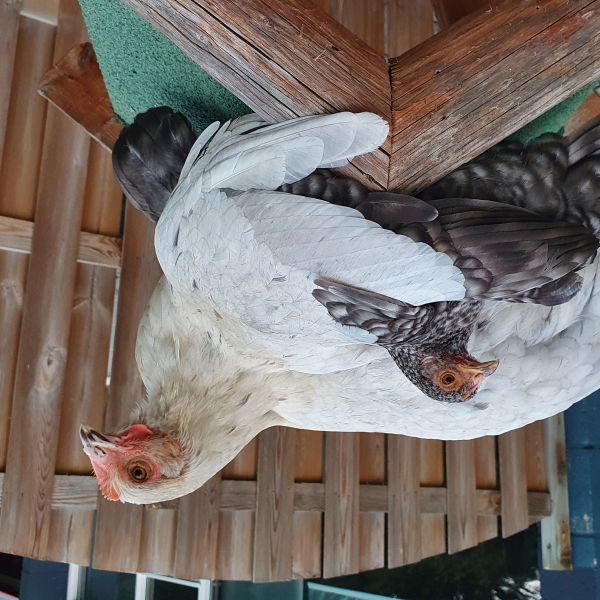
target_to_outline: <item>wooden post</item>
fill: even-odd
[[[2,162],[3,151],[7,122],[9,105],[10,93],[19,26],[19,18],[22,5],[22,0],[3,0],[0,3],[0,57],[3,57],[0,61],[0,165]]]
[[[600,77],[600,0],[547,0],[541,3],[534,0],[506,0],[496,8],[476,12],[391,62],[392,96],[392,152],[389,187],[409,192],[421,189],[482,152],[571,95],[575,90]]]
[[[388,119],[390,114],[390,84],[387,64],[383,57],[327,15],[310,0],[225,0],[183,0],[175,4],[152,0],[124,0],[126,4],[177,45],[203,69],[268,121],[279,121],[297,116],[336,112],[341,110],[372,111]],[[386,187],[389,167],[389,154],[380,150],[368,156],[355,159],[351,174],[369,184],[371,180],[381,187]]]
[[[552,501],[552,514],[541,521],[541,548],[542,560],[544,569],[557,570],[570,570],[572,566],[572,555],[570,530],[566,452],[564,414],[559,414],[544,421],[545,431],[545,464],[549,490]]]
[[[50,110],[47,115],[37,197],[45,201],[36,203],[34,237],[29,265],[15,378],[2,506],[0,512],[0,549],[5,552],[37,557],[45,554],[50,532],[52,495],[56,454],[71,312],[89,145],[89,137],[56,110]],[[60,26],[71,16],[72,0],[61,0],[59,26],[54,47],[54,58],[58,58],[84,35],[83,27],[77,22],[68,27]]]
[[[161,274],[154,252],[153,239],[154,225],[128,204],[126,210],[123,255],[118,311],[119,317],[115,337],[112,377],[107,409],[106,424],[107,430],[121,427],[127,420],[136,403],[143,398],[144,391],[134,355],[138,325],[150,296]],[[100,569],[133,571],[137,570],[144,507],[110,502],[102,500],[99,505],[96,529],[96,541],[92,566]]]

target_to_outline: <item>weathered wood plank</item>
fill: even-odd
[[[534,491],[548,491],[548,486],[545,464],[545,458],[544,421],[537,421],[524,427],[525,453],[527,489]]]
[[[259,443],[255,527],[254,536],[253,581],[264,582],[291,579],[293,570],[293,535],[295,432],[292,428],[269,428],[260,434]]]
[[[479,489],[490,489],[495,490],[497,487],[497,465],[496,438],[491,436],[475,439],[475,452],[476,486]],[[478,539],[479,543],[498,536],[498,520],[496,516],[485,516],[477,515],[477,521]]]
[[[315,578],[321,576],[321,558],[322,516],[320,512],[294,510],[293,535],[293,578]],[[323,450],[324,432],[301,430],[296,432],[296,455],[295,478],[296,482],[321,482],[323,471]]]
[[[414,191],[424,187],[488,148],[567,97],[584,85],[600,77],[600,0],[576,0],[566,3],[561,0],[548,0],[542,3],[532,0],[505,0],[497,8],[473,13],[391,63],[393,131],[390,188]]]
[[[119,238],[81,232],[79,239],[78,249],[76,259],[78,263],[107,267],[115,269],[120,266],[121,242]],[[0,250],[5,250],[27,254],[31,253],[34,223],[22,219],[0,216]]]
[[[397,57],[433,35],[433,11],[430,0],[387,0],[387,30],[385,54],[390,58]]]
[[[154,507],[150,506],[145,508],[142,523],[142,529],[140,537],[140,551],[138,563],[138,571],[166,575],[173,575],[176,565],[174,561],[176,546],[175,533],[177,526],[177,510],[173,507]]]
[[[37,189],[47,107],[47,103],[36,93],[39,80],[51,65],[55,38],[55,28],[44,23],[36,22],[26,18],[21,18],[16,53],[12,88],[0,86],[0,94],[4,95],[10,92],[11,96],[5,139],[5,146],[11,150],[3,155],[0,165],[0,215],[32,220],[34,215]]]
[[[47,549],[52,515],[51,504],[61,405],[61,397],[64,380],[72,298],[75,282],[77,252],[87,161],[89,139],[57,110],[49,110],[46,118],[35,217],[34,237],[27,278],[28,293],[25,297],[17,363],[0,522],[0,547],[7,551],[28,556],[43,556]],[[63,0],[60,5],[59,24],[53,50],[55,58],[67,44],[71,45],[85,35],[81,20],[71,18],[78,13],[78,4],[69,0]],[[37,440],[33,448],[25,441]],[[23,438],[22,431],[28,431],[28,436]]]
[[[500,3],[500,0],[430,0],[441,27],[446,27],[466,16],[478,10],[484,8],[490,11]]]
[[[61,562],[69,562],[85,566],[89,566],[90,552],[90,543],[93,530],[94,512],[73,509],[53,508],[51,513],[49,539],[48,544],[40,559]]]
[[[216,578],[217,554],[217,545],[219,529],[219,511],[221,496],[221,476],[219,472],[214,476],[198,490],[180,499],[178,504],[177,517],[176,547],[174,565],[172,572],[177,577],[189,579],[212,579]]]
[[[359,435],[352,433],[330,433],[326,433],[325,449],[325,501],[323,555],[323,577],[331,577],[357,572],[359,565],[359,485],[358,472],[359,450]]]
[[[502,516],[502,536],[507,537],[529,527],[529,518],[527,500],[527,491],[524,429],[519,429],[498,436]]]
[[[31,20],[38,20],[51,25],[56,25],[58,21],[59,0],[23,0],[23,3],[21,13],[26,16]]]
[[[58,432],[59,443],[57,451],[56,472],[62,472],[86,474],[90,472],[89,458],[82,451],[78,431],[82,423],[101,429],[104,411],[104,401],[111,331],[115,284],[114,273],[108,272],[88,266],[82,266],[77,270],[75,289],[72,303],[71,324],[68,347],[66,375],[61,407],[61,420]]]
[[[90,150],[88,160],[88,176],[86,182],[84,211],[82,219],[82,231],[112,237],[121,237],[123,202],[123,193],[117,181],[113,171],[111,154],[99,143],[94,140],[90,145]]]
[[[568,491],[568,475],[564,423],[564,415],[560,414],[545,420],[545,450],[547,479],[552,505],[552,514],[541,521],[541,546],[542,560],[544,569],[561,570],[568,570],[572,568],[572,555],[570,531]]]
[[[384,0],[332,0],[324,8],[329,15],[366,43],[380,55],[384,54],[386,8]]]
[[[52,508],[87,511],[95,510],[98,504],[97,483],[94,476],[74,475],[56,475],[52,499]],[[231,480],[221,480],[219,493],[221,513],[253,513],[256,506],[257,481]],[[323,483],[296,483],[294,487],[294,510],[321,514],[325,509],[325,489]],[[364,512],[388,512],[388,490],[386,485],[361,484],[359,490],[359,511]],[[447,490],[443,487],[422,487],[420,493],[420,512],[427,514],[446,514]],[[476,490],[474,510],[478,516],[501,515],[501,492],[497,490]],[[527,497],[528,512],[532,517],[541,518],[551,515],[550,493],[546,492],[528,492]],[[4,483],[4,474],[0,472],[0,484]]]
[[[107,430],[121,427],[137,402],[143,398],[144,391],[135,360],[134,352],[139,321],[146,307],[147,302],[161,274],[154,252],[153,241],[153,224],[140,213],[128,205],[126,209],[120,290],[118,306],[119,317],[115,334],[111,386],[108,395],[106,425]],[[99,500],[94,553],[92,563],[96,569],[135,571],[138,563],[143,510],[140,506],[124,506],[118,503]]]
[[[58,438],[56,434],[60,416],[60,402],[65,370],[72,297],[74,288],[79,232],[82,211],[86,164],[76,158],[87,155],[89,140],[57,111],[51,111],[47,118],[38,198],[44,198],[36,207],[34,236],[26,289],[37,292],[26,294],[23,309],[23,317],[15,379],[14,398],[8,449],[3,509],[0,514],[0,549],[29,556],[39,556],[47,541],[51,492]],[[26,438],[38,440],[34,448],[25,443]],[[22,436],[23,430],[28,432],[28,438]],[[49,319],[48,306],[52,312]],[[68,159],[69,167],[64,164]]]
[[[181,48],[190,58],[267,120],[276,121],[302,115],[335,112],[341,110],[372,111],[386,118],[390,115],[390,97],[388,68],[384,58],[327,15],[309,0],[248,0],[244,2],[216,0],[181,0],[170,4],[153,0],[126,0],[126,4]],[[373,179],[380,187],[386,187],[390,160],[384,151],[378,151],[367,157],[356,158],[350,172],[367,183]]]
[[[251,580],[253,567],[253,543],[255,512],[251,511],[239,511],[227,512],[221,511],[219,519],[219,541],[217,559],[217,578],[231,580]],[[255,507],[255,496],[253,505]]]
[[[425,558],[446,552],[446,528],[445,509],[446,497],[444,493],[444,507],[440,514],[431,513],[424,509],[423,500],[429,488],[441,488],[445,483],[444,441],[438,440],[429,440],[421,439],[420,444],[420,477],[421,489],[420,493],[421,503],[421,558]]]
[[[86,129],[88,133],[108,150],[112,148],[123,126],[114,113],[97,61],[92,45],[88,42],[74,47],[50,70],[46,74],[40,83],[39,90],[41,95]]]
[[[381,512],[371,512],[361,511],[359,517],[360,545],[359,570],[366,571],[385,567],[385,514]],[[386,442],[384,434],[372,433],[360,433],[359,478],[361,484],[386,484],[386,469],[385,456]]]
[[[250,502],[237,512],[232,512],[221,510],[219,517],[217,560],[217,579],[230,579],[251,580],[253,566],[254,528],[256,501],[256,485],[258,446],[256,437],[222,471],[222,491],[221,504],[226,503],[227,498],[235,502],[239,495],[234,489],[239,486],[246,490],[250,485],[254,492],[249,496]],[[233,499],[231,493],[227,494],[228,489],[233,491]],[[225,481],[230,478],[239,481]]]
[[[0,330],[3,334],[3,342],[0,346],[0,400],[0,467],[5,470],[13,391],[24,297],[25,293],[25,284],[28,262],[27,257],[4,252],[0,252]]]
[[[0,4],[0,55],[2,59],[0,62],[0,165],[2,160],[6,129],[8,118],[11,85],[17,44],[19,25],[19,17],[22,6],[22,0],[3,0]]]
[[[477,528],[477,517],[475,509],[476,483],[475,460],[475,444],[473,440],[464,441],[450,441],[446,443],[446,473],[448,498],[447,503],[448,525],[448,553],[452,554],[473,546],[478,543]]]
[[[420,454],[419,439],[410,437],[395,435],[387,435],[387,442],[388,514],[388,567],[392,568],[419,561],[421,557],[420,504]]]

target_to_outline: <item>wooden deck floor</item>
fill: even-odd
[[[445,442],[379,434],[346,434],[274,429],[263,432],[224,470],[199,491],[179,501],[153,507],[132,507],[100,500],[77,434],[80,421],[99,428],[120,424],[143,392],[133,358],[136,325],[160,273],[153,254],[151,225],[138,214],[127,209],[122,232],[122,199],[111,172],[110,155],[71,121],[36,95],[37,84],[50,65],[86,36],[75,0],[62,0],[56,11],[58,25],[25,16],[0,21],[0,38],[14,25],[18,43],[7,76],[10,86],[0,89],[0,106],[8,106],[5,132],[0,117],[0,150],[4,139],[0,176],[0,310],[4,342],[0,347],[0,468],[3,472],[0,520],[0,550],[113,570],[153,572],[188,578],[249,579],[266,581],[296,577],[327,577],[385,566],[394,567],[444,552],[457,552],[499,535],[509,536],[551,513],[544,453],[544,422],[500,436],[462,442]],[[335,17],[382,52],[395,56],[432,33],[433,19],[429,1],[326,0],[322,3]],[[105,390],[118,273],[121,279],[110,388]]]

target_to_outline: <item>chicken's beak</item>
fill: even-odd
[[[459,365],[458,367],[468,384],[468,386],[462,396],[463,401],[470,399],[475,393],[480,384],[490,375],[494,373],[499,364],[499,360],[494,360],[481,363],[474,361]]]
[[[102,434],[87,426],[82,424],[80,428],[80,439],[82,443],[84,451],[88,456],[99,453],[104,453],[104,449],[117,449],[118,436],[115,436]]]

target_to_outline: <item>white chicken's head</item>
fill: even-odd
[[[85,426],[81,426],[80,436],[85,452],[89,457],[100,488],[104,497],[109,500],[139,503],[144,501],[144,497],[165,489],[165,496],[169,494],[167,490],[177,487],[186,467],[185,451],[179,441],[170,435],[153,431],[144,424],[135,424],[116,434],[103,434]]]

